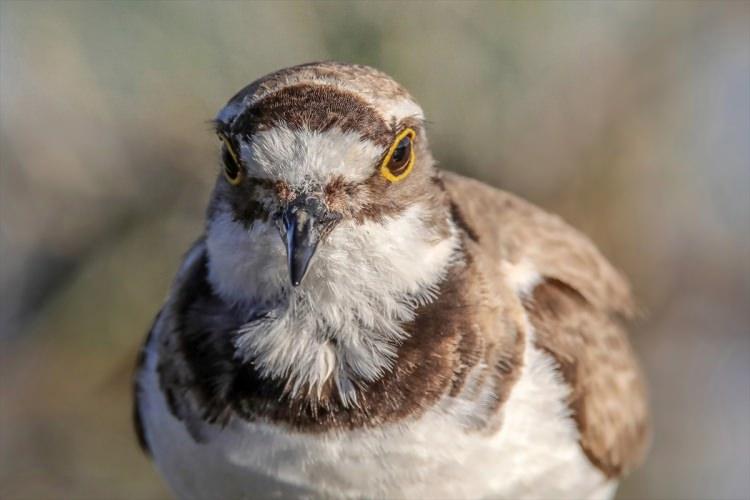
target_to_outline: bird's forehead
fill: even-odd
[[[328,85],[310,84],[298,84],[285,87],[258,100],[250,102],[234,116],[225,130],[234,137],[251,138],[260,132],[282,127],[292,130],[308,130],[322,133],[334,129],[358,134],[362,139],[385,145],[389,143],[392,133],[392,127],[380,113],[358,95],[340,90]]]

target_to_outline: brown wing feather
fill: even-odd
[[[449,194],[465,220],[481,238],[480,247],[495,262],[508,261],[515,264],[525,259],[531,261],[538,272],[543,276],[555,278],[567,283],[580,292],[596,308],[629,316],[634,312],[634,305],[629,285],[619,272],[607,261],[588,238],[564,222],[560,217],[550,214],[531,204],[509,193],[495,189],[483,183],[450,173],[444,173],[444,183]]]
[[[649,442],[648,412],[645,385],[639,368],[622,326],[608,314],[596,310],[574,289],[562,282],[553,279],[545,281],[536,287],[525,305],[536,334],[536,345],[555,358],[566,381],[571,387],[569,404],[579,429],[581,446],[589,459],[609,477],[617,477],[639,465],[643,458]]]
[[[624,330],[613,315],[630,316],[634,309],[630,289],[624,278],[607,261],[589,240],[562,220],[510,194],[453,174],[444,174],[444,184],[464,222],[478,237],[478,244],[493,263],[507,261],[514,263],[528,260],[544,279],[524,304],[536,332],[536,344],[555,358],[566,381],[571,386],[570,405],[579,428],[581,446],[591,461],[610,477],[618,476],[639,464],[648,445],[648,413],[645,384]]]

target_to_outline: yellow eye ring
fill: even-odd
[[[416,132],[411,128],[406,128],[396,136],[381,164],[380,169],[381,175],[389,181],[394,183],[404,180],[411,172],[414,166],[415,160],[415,154],[413,146],[414,139],[416,138]]]
[[[244,172],[238,157],[228,138],[222,134],[218,134],[218,135],[224,146],[229,157],[228,159],[226,154],[223,155],[223,161],[224,165],[223,170],[225,178],[231,185],[236,186],[240,184],[244,177]]]

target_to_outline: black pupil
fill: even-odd
[[[399,164],[404,161],[407,157],[410,145],[410,137],[404,137],[399,143],[392,155],[391,160],[394,164]]]
[[[231,154],[225,145],[222,152],[222,157],[226,173],[231,179],[235,179],[239,172],[239,166],[235,162]]]

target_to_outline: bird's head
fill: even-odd
[[[211,281],[221,294],[233,300],[268,299],[275,295],[303,291],[352,296],[385,293],[418,295],[436,284],[456,246],[450,213],[426,138],[422,111],[405,89],[388,76],[369,67],[331,63],[315,63],[282,70],[254,82],[237,93],[218,114],[214,124],[221,143],[221,170],[208,211],[207,239]]]

